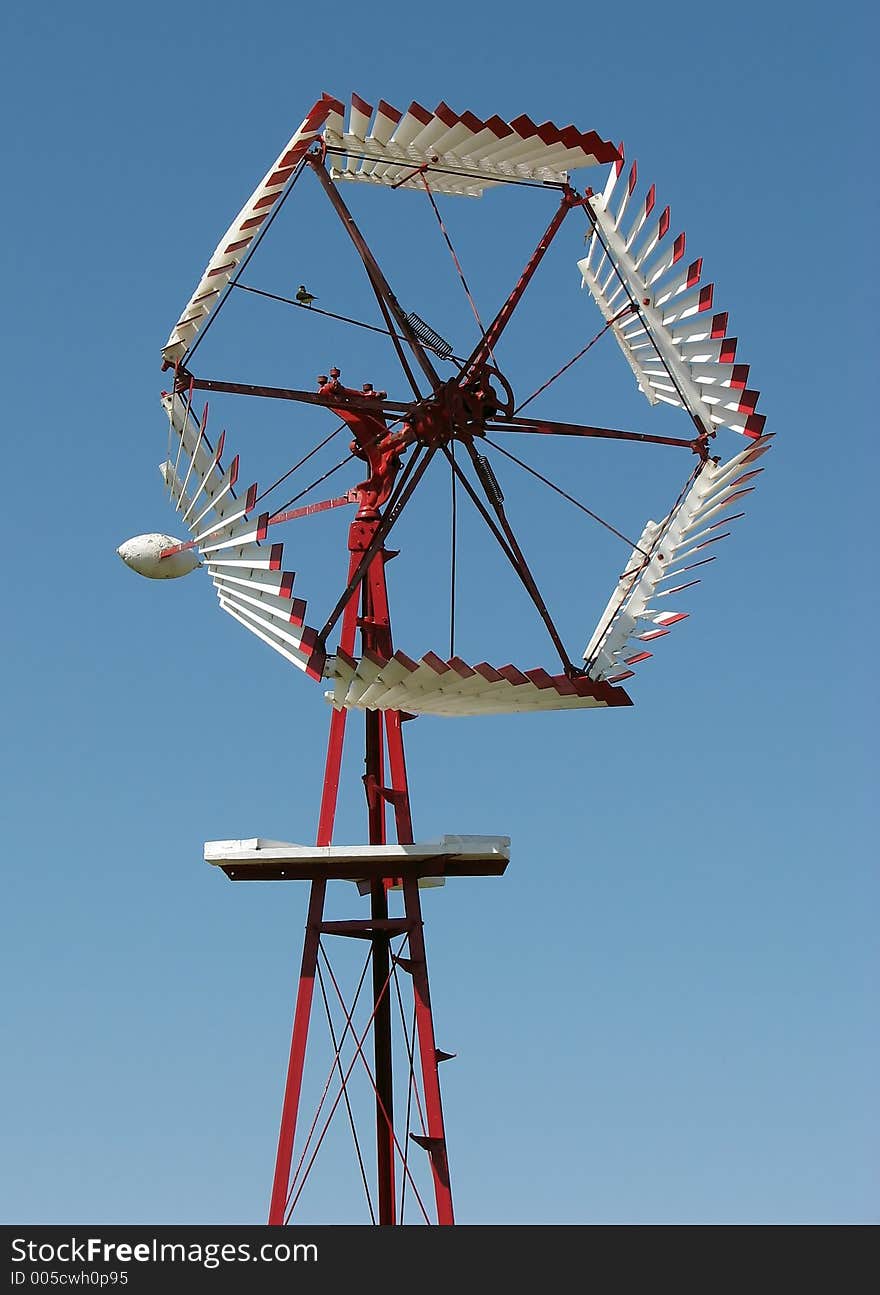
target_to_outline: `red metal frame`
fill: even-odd
[[[391,999],[388,989],[392,968],[391,935],[406,931],[410,955],[398,962],[412,977],[426,1125],[426,1136],[414,1138],[429,1154],[434,1186],[437,1224],[452,1224],[454,1220],[429,985],[417,876],[403,881],[403,919],[389,919],[388,888],[396,879],[374,877],[369,882],[370,918],[343,922],[325,922],[326,877],[315,876],[312,880],[268,1222],[276,1226],[287,1220],[291,1170],[321,936],[322,932],[370,939],[371,944],[376,1125],[376,1172],[379,1225],[396,1224],[396,1156],[400,1146],[394,1130]],[[404,845],[413,841],[409,792],[400,712],[365,712],[365,770],[363,781],[367,804],[370,844],[383,844],[386,839],[386,803],[393,805],[397,840]],[[382,522],[377,501],[388,499],[399,464],[394,433],[382,437],[371,415],[349,415],[356,443],[373,471],[357,490],[360,507],[349,531],[349,581],[355,580]],[[345,606],[342,617],[340,651],[353,656],[358,629],[364,654],[392,655],[393,647],[385,572],[391,554],[382,547],[375,551]],[[338,796],[347,713],[344,709],[332,713],[316,844],[331,844]]]
[[[326,170],[322,154],[309,154],[305,159],[321,184],[362,260],[414,399],[405,403],[388,401],[387,392],[343,387],[338,369],[318,378],[317,393],[195,378],[180,364],[174,390],[207,390],[305,402],[330,409],[353,431],[352,452],[366,463],[370,475],[346,496],[267,517],[266,525],[354,501],[359,508],[349,530],[348,583],[317,639],[323,644],[341,618],[339,654],[353,659],[359,631],[362,657],[386,660],[394,653],[384,564],[394,555],[385,548],[386,536],[437,450],[442,450],[517,571],[554,641],[566,671],[575,674],[506,516],[502,497],[474,440],[489,431],[599,437],[678,446],[706,455],[702,442],[516,416],[512,389],[492,362],[493,351],[567,213],[588,201],[565,185],[558,208],[505,302],[456,376],[443,381]],[[396,880],[373,873],[358,886],[370,901],[370,917],[328,922],[324,917],[328,875],[317,867],[308,874],[311,886],[268,1222],[283,1225],[290,1215],[291,1171],[322,933],[368,940],[372,970],[373,1073],[378,1224],[397,1223],[397,1159],[402,1157],[404,1175],[412,1179],[395,1130],[390,981],[398,967],[411,975],[424,1107],[424,1134],[409,1136],[429,1154],[438,1224],[454,1223],[438,1064],[446,1055],[436,1048],[417,871]],[[414,840],[400,711],[366,711],[364,784],[370,845],[386,843],[386,805],[393,807],[397,841],[404,845]],[[332,712],[317,835],[319,847],[332,843],[348,711]],[[485,491],[490,509],[484,506],[450,454],[449,443],[463,442]],[[389,917],[388,891],[401,883],[404,917]],[[408,957],[393,954],[390,941],[397,934],[408,938]],[[404,346],[431,388],[423,397]],[[338,1047],[335,1059],[343,1096],[351,1067],[343,1074]],[[404,469],[401,454],[413,451]],[[369,1070],[358,1039],[357,1051]],[[501,399],[493,382],[505,389]]]

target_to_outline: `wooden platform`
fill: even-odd
[[[204,861],[220,868],[233,881],[335,879],[355,881],[392,877],[399,878],[415,876],[428,884],[441,884],[446,877],[501,876],[509,863],[510,841],[509,837],[444,835],[440,840],[410,844],[312,846],[258,838],[205,842]]]

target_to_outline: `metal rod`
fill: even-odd
[[[561,377],[593,347],[615,323],[628,314],[632,312],[633,308],[629,303],[624,308],[611,318],[605,324],[584,347],[580,349],[577,353],[517,406],[513,413],[517,414]]]
[[[387,879],[375,878],[370,885],[370,958],[372,962],[373,1005],[366,1031],[374,1031],[378,1223],[385,1226],[396,1224],[396,1153],[403,1159],[403,1171],[429,1221],[393,1127],[392,1011],[388,987],[391,974],[391,935],[404,927],[410,940],[415,1015],[425,1099],[427,1136],[423,1142],[430,1157],[439,1225],[454,1222],[438,1072],[417,879],[405,883],[403,919],[389,918]],[[295,1018],[269,1222],[284,1224],[298,1201],[302,1183],[288,1211],[290,1171],[321,931],[360,925],[323,922],[326,880],[313,882]],[[344,605],[340,648],[353,656],[358,623],[364,651],[390,655],[393,647],[385,575],[386,552],[372,545],[386,518],[353,521],[349,536],[349,581],[353,586]],[[411,844],[413,836],[400,713],[375,711],[365,715],[365,774],[370,844],[383,844],[386,839],[385,792],[392,789],[398,842]],[[318,830],[318,844],[329,844],[333,836],[347,710],[333,711]],[[342,1095],[348,1105],[347,1082],[355,1057],[341,1079],[341,1091],[325,1124],[324,1133]],[[338,1072],[342,1036],[337,1044],[333,1070]],[[356,1053],[370,1072],[360,1044],[356,1038]],[[323,1139],[323,1132],[306,1170],[307,1175]],[[390,785],[385,786],[386,751]]]
[[[288,1068],[282,1108],[281,1122],[268,1221],[269,1225],[284,1225],[292,1157],[316,971],[320,924],[326,889],[326,881],[316,880],[311,883],[307,922],[295,1011]],[[334,734],[331,728],[331,750],[334,740]]]
[[[417,878],[403,882],[405,917],[407,921],[412,970],[414,1002],[427,1121],[427,1130],[438,1225],[452,1225],[454,1219],[430,995]],[[384,715],[390,783],[395,794],[393,799],[397,839],[400,844],[413,843],[413,831],[401,718],[398,711],[376,712],[377,716]],[[393,649],[385,572],[384,553],[378,553],[370,569],[369,579],[374,649],[391,655]]]
[[[466,180],[478,181],[482,180],[496,184],[500,183],[554,190],[562,190],[567,186],[562,181],[532,181],[501,173],[491,174],[468,170],[457,170],[452,168],[434,166],[429,163],[421,165],[413,169],[411,178],[423,173],[454,175]],[[327,155],[336,155],[373,162],[385,160],[381,153],[356,152],[345,148],[331,146],[326,149]],[[409,182],[405,178],[401,183]]]
[[[392,1017],[390,996],[384,992],[390,975],[390,936],[379,928],[372,934],[372,983],[375,1009],[374,1022],[374,1066],[376,1094],[377,1179],[379,1225],[392,1225],[396,1222],[393,1114],[393,1080],[391,1026]],[[367,794],[370,844],[385,844],[385,801],[380,792],[384,782],[384,759],[380,712],[368,710],[365,715],[365,781]],[[388,918],[387,893],[383,879],[370,882],[370,910],[372,922],[379,923]],[[364,646],[367,651],[370,633],[364,625]],[[369,601],[366,597],[365,620],[370,616]],[[364,593],[369,591],[365,582]]]
[[[391,314],[383,294],[382,285],[374,279],[367,265],[367,273],[382,315],[388,327],[388,334],[391,338],[402,368],[415,396],[419,401],[422,397],[420,389],[401,343],[400,338],[394,328]]]
[[[649,556],[638,544],[609,523],[588,507],[553,482],[547,477],[496,443],[486,438],[485,443],[518,465],[537,479],[571,503],[610,532],[623,541],[632,549],[636,549],[645,556]]]
[[[566,186],[562,194],[560,205],[522,273],[519,280],[464,366],[463,377],[468,375],[492,354],[500,337],[566,215],[574,206],[581,205],[585,200],[577,198],[573,190]]]
[[[374,1030],[374,1069],[375,1073],[378,1205],[380,1226],[396,1224],[395,1143],[393,1126],[394,1101],[391,1026],[392,1016],[390,995],[384,993],[390,974],[390,935],[381,929],[389,915],[385,879],[374,879],[370,887],[371,918],[373,923],[372,948],[372,974],[375,1009]],[[381,711],[367,711],[365,715],[365,770],[364,781],[367,798],[370,844],[384,844],[386,840],[385,747]],[[390,626],[384,589],[384,556],[376,550],[362,582],[362,643],[364,652],[383,654],[390,648]]]
[[[499,532],[473,488],[456,463],[447,452],[454,471],[487,521],[535,606],[553,642],[565,671],[570,674],[577,672],[568,655],[506,516],[502,505],[487,492],[487,498],[497,516],[503,535]],[[477,452],[471,441],[465,440],[466,447],[473,460]]]
[[[359,1038],[352,1028],[355,1051],[345,1075],[346,1084],[356,1063],[359,1059],[375,1094],[376,1087],[372,1072],[363,1050],[362,1044],[373,1025],[375,1008]],[[427,1224],[431,1223],[412,1175],[406,1163],[406,1157],[398,1139],[394,1134],[394,1146],[400,1160],[404,1167],[404,1171]],[[324,955],[327,969],[342,1010],[346,1011],[345,1003],[331,966]],[[305,1179],[317,1154],[318,1147],[316,1147],[288,1215],[288,1219],[305,1183]],[[319,1146],[327,1131],[333,1112],[332,1110],[319,1139]],[[389,974],[388,982],[382,987],[382,996],[390,992],[390,983],[393,973]],[[371,949],[365,966],[369,969],[372,953]],[[392,951],[392,967],[399,952],[399,948],[396,956]],[[333,1105],[335,1110],[341,1096],[341,1092]],[[347,1023],[351,1018],[352,1013],[346,1013]]]
[[[228,281],[220,299],[212,306],[208,319],[192,343],[184,352],[179,362],[193,355],[209,330],[236,285],[236,281],[243,273],[272,224],[288,199],[304,169],[304,159],[301,159],[290,177],[287,186],[274,206],[270,215],[254,237],[242,260],[237,265],[234,276]],[[163,368],[168,367],[167,361]]]
[[[331,409],[346,407],[373,413],[381,412],[394,414],[405,413],[412,409],[412,404],[379,400],[374,397],[340,396],[327,396],[316,392],[216,380],[191,378],[192,389],[215,392],[244,395],[308,403]]]
[[[405,910],[411,921],[409,941],[415,1010],[425,1103],[428,1144],[427,1148],[434,1183],[438,1225],[453,1225],[454,1217],[438,1068],[438,1061],[431,1005],[418,882],[416,878],[406,878],[403,883]]]
[[[394,335],[387,330],[373,324],[333,312],[287,297],[235,281],[233,286],[242,291],[264,298],[306,310],[313,314],[326,317],[386,336]]]
[[[275,514],[267,518],[266,525],[276,524],[293,520],[308,516],[356,502],[350,493],[343,496],[321,501],[282,513]],[[199,541],[194,539],[162,550],[158,556],[161,560],[197,546]]]
[[[326,880],[320,879],[311,883],[308,913],[281,1119],[275,1169],[268,1221],[270,1225],[284,1225],[291,1167],[317,964],[321,924],[326,894]],[[337,803],[347,711],[343,709],[332,712],[316,845],[331,844]],[[343,619],[341,637],[343,649],[352,654],[355,646],[357,603],[353,602]],[[355,566],[355,554],[350,557],[350,567]]]
[[[486,424],[486,431],[503,431],[561,435],[622,440],[677,446],[694,450],[697,438],[686,439],[665,437],[622,430],[531,418],[513,418],[495,419]]]
[[[342,1038],[338,1042],[329,1002],[319,961],[317,965],[317,975],[334,1053],[334,1069],[341,1082],[341,1090],[353,1139],[354,1146],[372,1224],[377,1224],[357,1131],[356,1124],[341,1062],[341,1046],[350,1022],[346,1021]],[[323,957],[327,959],[326,951],[322,949]]]
[[[641,309],[639,304],[621,272],[620,268],[604,238],[596,214],[589,203],[585,203],[584,208],[588,221],[592,227],[592,231],[624,292],[633,311],[639,318],[658,358],[679,397],[682,406],[690,416],[704,441],[710,433],[710,429],[706,429],[697,415],[692,411],[678,380],[661,350]]]
[[[363,261],[371,281],[390,312],[393,316],[401,333],[412,349],[416,359],[431,384],[432,390],[437,391],[443,384],[390,287],[365,239],[327,172],[322,160],[314,154],[308,154],[306,158],[328,196]]]
[[[285,1221],[287,1222],[304,1185],[314,1159],[314,1155],[301,1179],[303,1167],[334,1076],[335,1065],[331,1064],[313,1120],[305,1139],[297,1166],[292,1175],[288,1192],[288,1202],[293,1197],[293,1203],[288,1205]],[[340,1059],[342,1046],[349,1032],[356,1039],[356,1033],[352,1024],[352,1020],[369,967],[370,956],[368,951],[350,1006],[346,1005],[339,994],[340,1004],[345,1015],[344,1028],[339,1042],[338,1055]],[[320,963],[322,956],[335,987],[336,982],[334,974],[322,942],[319,939],[317,968],[319,984],[323,983],[320,973]],[[332,1111],[318,1139],[315,1151],[319,1148],[332,1117]],[[346,1079],[343,1075],[343,1086]]]

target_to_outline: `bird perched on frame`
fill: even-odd
[[[295,296],[298,303],[305,306],[310,306],[317,298],[307,290],[304,284],[300,284]]]

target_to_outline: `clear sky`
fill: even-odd
[[[22,5],[4,8],[4,378],[7,556],[4,605],[4,684],[3,1154],[0,1217],[9,1222],[258,1222],[265,1219],[306,900],[304,886],[233,886],[200,861],[204,840],[248,835],[313,840],[328,712],[320,690],[218,611],[205,574],[150,585],[120,564],[115,546],[140,531],[180,531],[155,468],[166,453],[159,351],[227,224],[320,92],[550,120],[624,141],[714,283],[777,439],[746,517],[684,609],[693,613],[631,681],[632,710],[456,721],[422,718],[407,728],[417,838],[458,831],[510,834],[514,852],[505,878],[455,882],[424,897],[438,1044],[458,1057],[441,1069],[457,1215],[463,1222],[840,1223],[877,1221],[877,955],[875,598],[876,418],[868,376],[876,347],[872,101],[877,25],[857,4],[614,6],[336,4],[311,10],[274,3]],[[280,308],[236,304],[199,353],[204,373],[308,386],[335,361],[352,384],[395,382],[392,354]],[[626,551],[558,498],[526,486],[513,469],[503,475],[512,512],[576,652],[606,603]],[[474,327],[424,200],[346,189],[406,305],[466,344]],[[399,562],[390,568],[399,644],[412,655],[446,646],[448,482],[441,474],[401,525]],[[522,395],[588,341],[601,320],[577,286],[581,228],[562,235],[503,360]],[[251,283],[285,293],[304,280],[328,307],[375,318],[347,246],[309,193],[254,259]],[[626,531],[670,502],[664,451],[531,445],[520,452]],[[497,307],[550,214],[542,202],[490,194],[442,206],[482,311]],[[460,650],[476,659],[549,665],[553,657],[465,515],[461,527]],[[545,414],[687,435],[679,416],[647,406],[609,337],[540,406]],[[287,465],[329,423],[232,403],[219,410],[248,481]],[[365,1216],[343,1125],[302,1202],[301,1221],[357,1221]],[[288,536],[304,592],[323,607],[345,556],[343,510]],[[337,839],[365,834],[354,752]],[[352,916],[361,900],[340,887],[335,912]],[[728,432],[719,452],[743,448]]]

